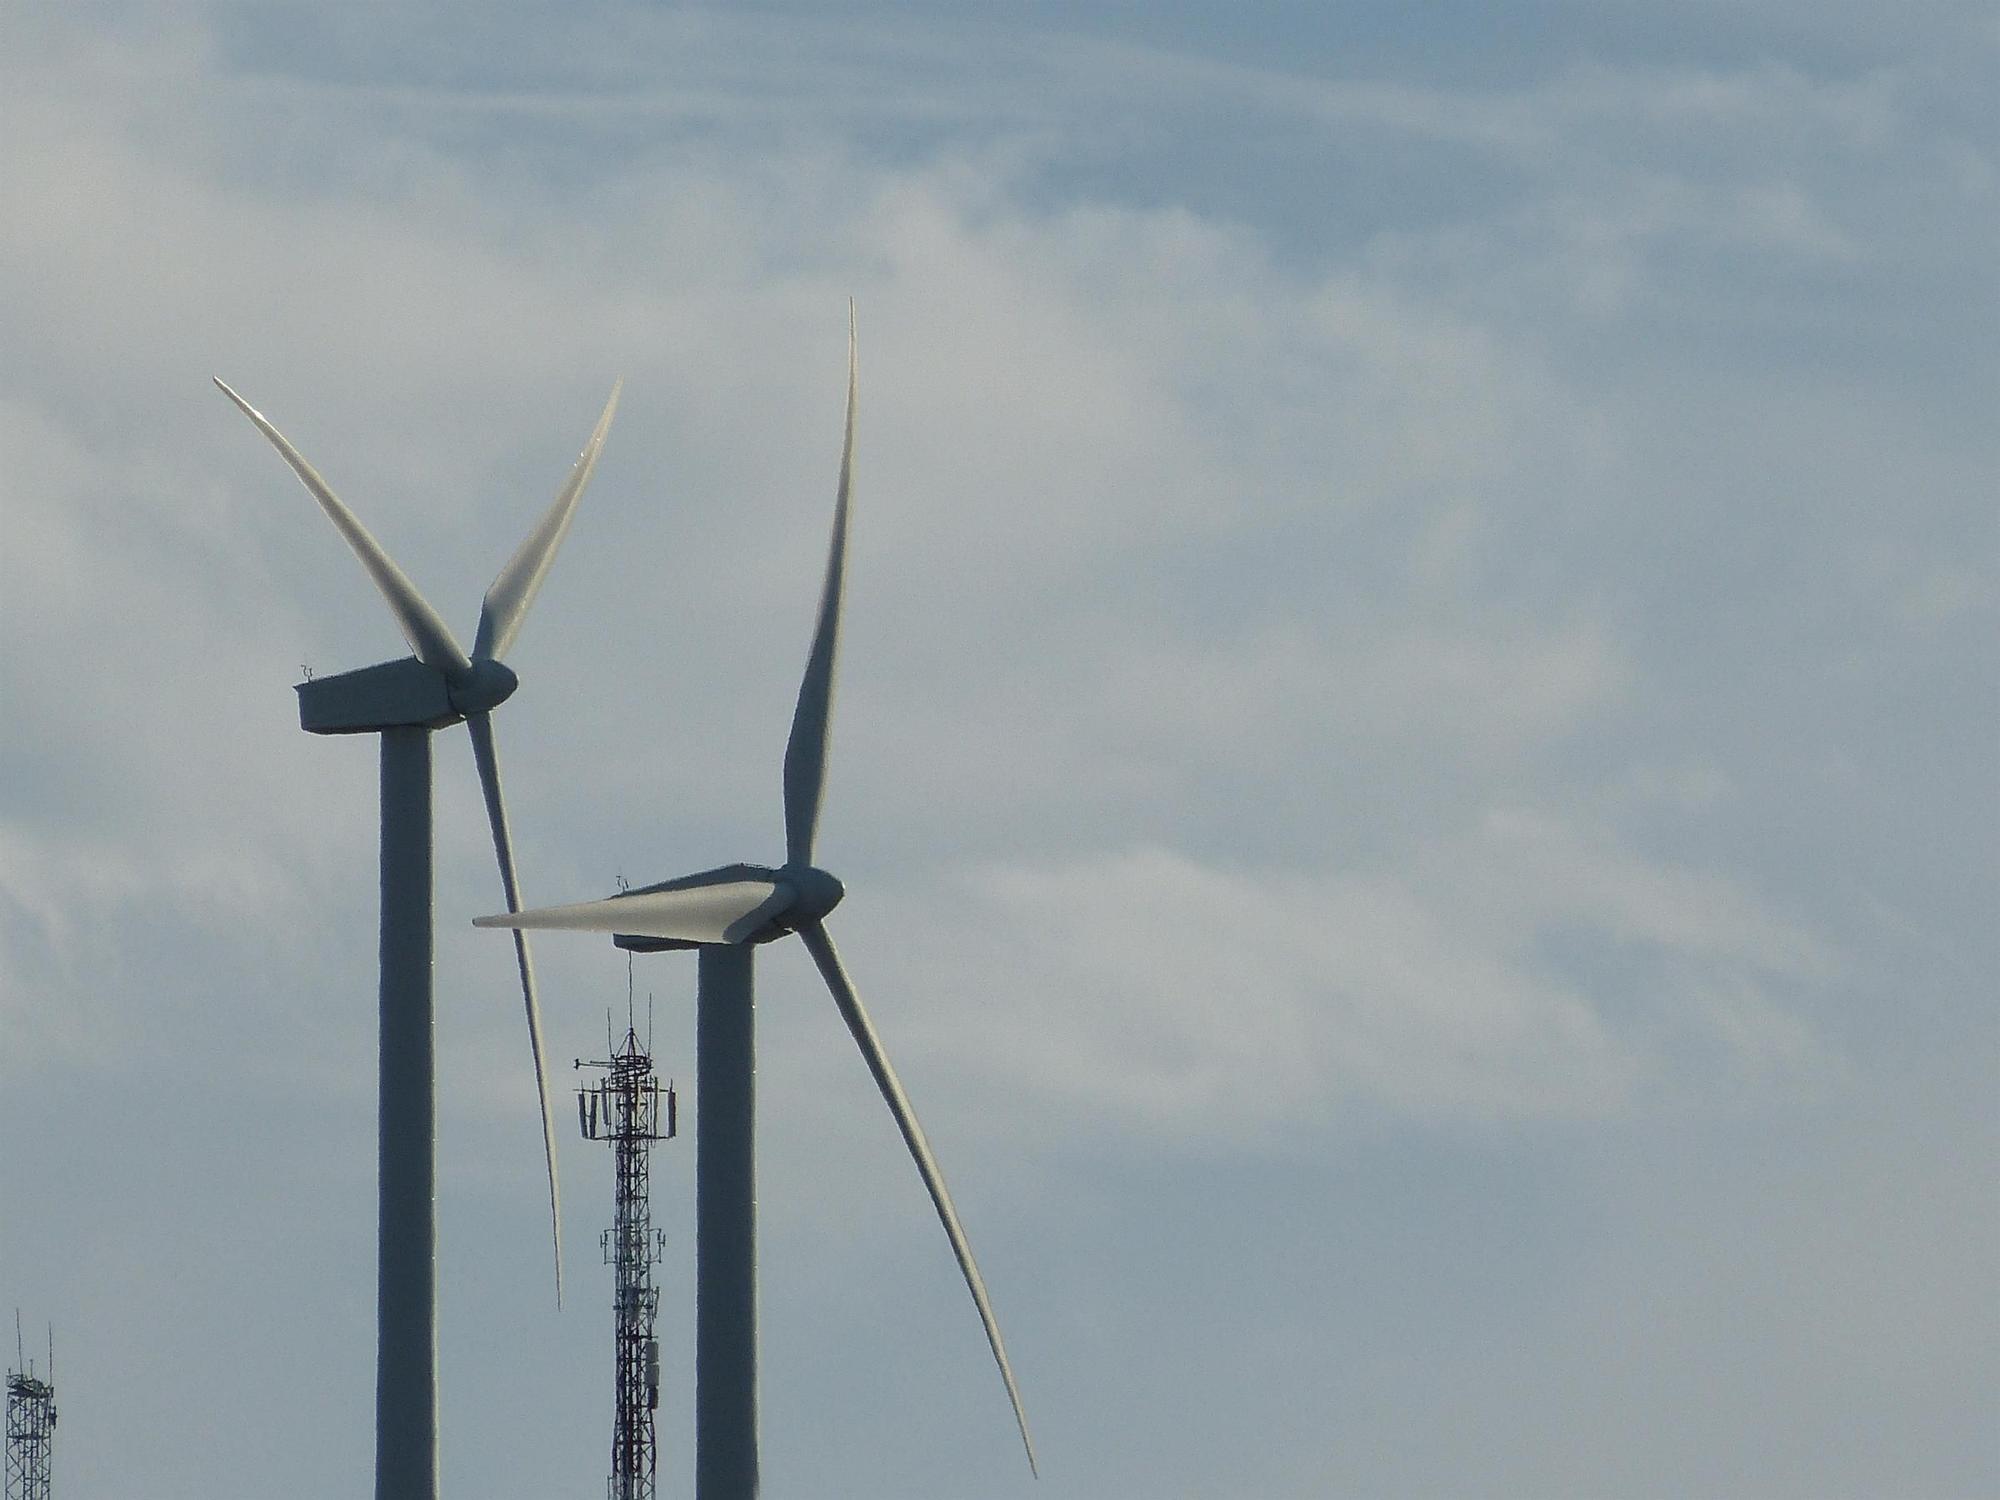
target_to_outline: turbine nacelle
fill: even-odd
[[[297,686],[302,729],[315,734],[375,733],[398,726],[442,730],[504,703],[518,687],[517,675],[502,663],[490,660],[474,662],[461,672],[447,672],[411,656],[335,674],[310,678]]]
[[[769,942],[821,921],[845,897],[844,885],[827,870],[808,865],[769,866],[742,862],[623,892],[599,901],[477,918],[475,926],[536,930],[577,930],[609,933],[619,948],[649,952],[716,946],[748,946]]]

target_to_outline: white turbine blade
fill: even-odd
[[[526,934],[516,930],[514,943],[523,996],[536,1083],[549,1191],[557,1305],[561,1306],[562,1288],[561,1224],[555,1138],[546,1077],[545,1054],[535,979]],[[489,713],[481,712],[467,715],[466,723],[471,739],[506,899],[510,911],[519,911],[521,904],[508,822],[503,801],[497,755]]]
[[[590,478],[609,429],[622,387],[622,380],[616,382],[594,430],[555,501],[497,577],[485,595],[473,656],[480,661],[502,657],[511,645],[569,527],[580,495]]]
[[[853,306],[850,300],[850,345],[845,430],[831,541],[816,626],[785,757],[783,778],[788,864],[810,865],[823,788],[844,579],[856,409],[856,355]]]
[[[694,943],[725,944],[744,940],[791,904],[794,894],[789,886],[765,879],[741,879],[669,889],[633,892],[598,901],[476,918],[474,926],[545,930],[579,930],[648,937]]]
[[[1033,1474],[1038,1471],[1024,1410],[986,1289],[949,1193],[918,1119],[823,925],[815,921],[798,927],[798,934],[807,947],[889,1107],[932,1200],[978,1310],[990,1347],[1004,1381]]]
[[[421,596],[412,583],[314,469],[262,414],[252,407],[218,376],[213,382],[261,430],[309,490],[353,550],[388,603],[406,639],[419,659],[453,679],[468,671],[471,664],[443,621]]]

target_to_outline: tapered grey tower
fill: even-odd
[[[436,1412],[431,732],[464,721],[471,738],[507,904],[521,906],[489,712],[513,694],[518,678],[498,659],[509,648],[564,536],[606,436],[617,402],[617,387],[557,498],[487,591],[471,657],[384,550],[277,429],[218,378],[216,383],[276,447],[351,547],[386,600],[415,655],[298,685],[301,724],[309,733],[380,735],[381,804],[377,1429],[377,1500],[434,1500],[436,1493]],[[554,1142],[533,966],[524,936],[515,949],[539,1097],[559,1301],[561,1291],[560,1215]]]
[[[698,949],[697,1040],[697,1247],[696,1500],[751,1500],[758,1490],[755,1250],[753,953],[755,946],[795,932],[804,942],[903,1136],[971,1292],[1033,1470],[1035,1459],[1023,1408],[995,1316],[948,1190],[919,1122],[822,921],[845,894],[840,881],[811,862],[824,782],[848,531],[856,397],[854,333],[850,322],[846,423],[831,542],[816,626],[784,761],[783,786],[787,857],[783,867],[741,864],[711,870],[595,902],[477,919],[480,926],[609,932],[628,950]]]

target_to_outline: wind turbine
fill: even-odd
[[[430,733],[463,721],[469,731],[508,908],[521,906],[490,713],[516,690],[518,679],[503,661],[571,523],[611,423],[620,390],[616,384],[594,430],[556,499],[487,590],[470,657],[394,561],[283,435],[219,377],[215,383],[272,443],[332,521],[378,587],[415,655],[298,685],[301,727],[316,734],[376,733],[381,736],[381,854],[377,1445],[377,1500],[430,1500],[436,1493],[434,1074],[432,1006],[432,838]],[[558,1303],[562,1276],[557,1172],[536,986],[526,936],[517,932],[515,946],[537,1086],[549,1191]]]
[[[478,918],[475,926],[610,932],[619,947],[643,951],[697,948],[697,1249],[696,1492],[699,1500],[749,1500],[757,1493],[754,1117],[754,947],[793,933],[805,944],[892,1115],[931,1198],[977,1308],[1033,1469],[1035,1458],[1024,1412],[996,1318],[946,1184],[911,1104],[823,923],[845,894],[841,881],[812,862],[823,787],[847,544],[855,412],[856,366],[851,304],[845,435],[828,561],[814,634],[785,755],[783,778],[786,860],[782,866],[732,864],[588,903]]]

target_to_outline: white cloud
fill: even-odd
[[[1501,809],[1487,816],[1476,843],[1487,888],[1511,921],[1528,916],[1542,925],[1567,919],[1584,921],[1620,941],[1642,942],[1703,958],[1732,961],[1772,974],[1825,978],[1839,967],[1837,953],[1822,940],[1771,912],[1766,903],[1725,875],[1648,861],[1620,848],[1601,833],[1592,836],[1548,815],[1521,809]],[[1459,858],[1459,850],[1434,863],[1432,874],[1448,879],[1442,866]]]
[[[1825,974],[1836,961],[1826,946],[1729,881],[1592,840],[1544,816],[1502,812],[1470,834],[1424,852],[1414,880],[1397,873],[1228,869],[1159,849],[966,871],[940,888],[869,903],[868,937],[877,952],[900,952],[893,984],[903,995],[932,997],[912,1027],[965,1078],[1048,1097],[1059,1120],[1080,1113],[1143,1139],[1170,1133],[1276,1140],[1354,1115],[1480,1121],[1622,1113],[1663,1084],[1678,1093],[1710,1086],[1700,1075],[1669,1077],[1687,1040],[1704,1040],[1738,1069],[1783,1080],[1819,1069],[1825,1054],[1808,1021],[1768,990],[1766,980]],[[1665,955],[1677,976],[1649,1013],[1635,1015],[1623,987],[1592,993],[1592,972],[1554,970],[1539,949],[1546,936],[1573,929]]]

